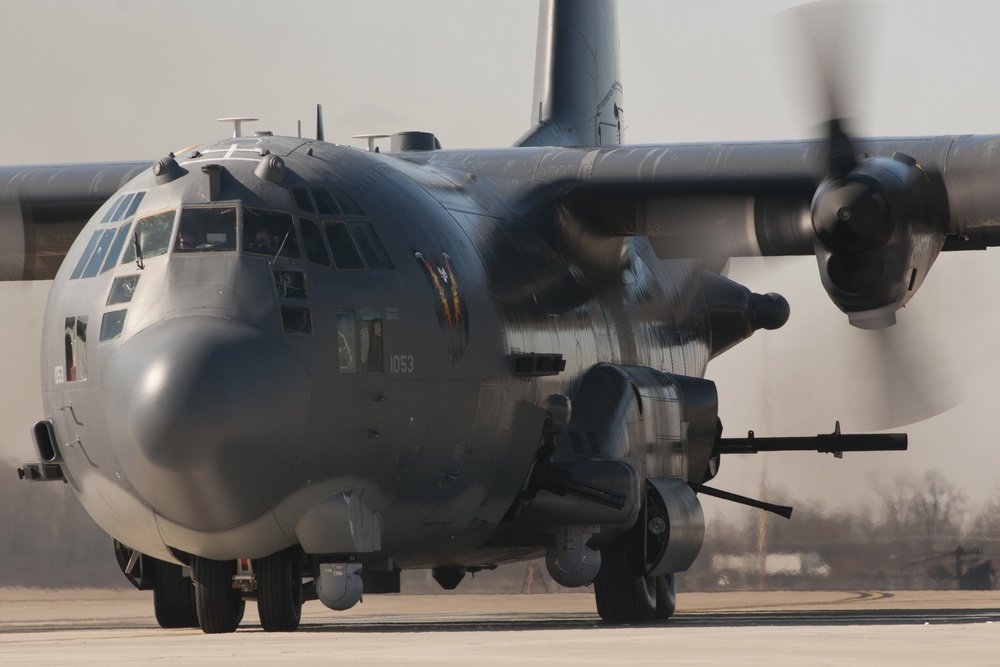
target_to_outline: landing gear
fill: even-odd
[[[181,566],[156,559],[155,564],[155,574],[153,588],[154,614],[161,628],[191,628],[199,626],[199,622],[195,597],[195,589],[191,580],[184,576]]]
[[[289,548],[253,562],[253,566],[257,582],[257,602],[261,625],[266,632],[290,632],[296,630],[300,622],[303,599],[302,570],[298,550],[294,548]]]
[[[204,633],[230,633],[236,630],[243,618],[245,607],[241,592],[233,588],[233,579],[235,572],[235,561],[217,561],[195,556],[192,561],[192,575],[194,586],[198,620]]]
[[[665,620],[671,618],[676,609],[676,574],[669,574],[656,577],[657,595],[657,603],[655,617],[656,620]]]
[[[670,618],[676,609],[676,595],[674,574],[651,577],[645,575],[641,552],[636,546],[634,532],[619,537],[601,547],[602,565],[594,584],[598,613],[604,621],[611,623],[643,623]]]

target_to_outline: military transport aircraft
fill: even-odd
[[[781,327],[790,311],[781,295],[755,293],[724,277],[727,256],[816,255],[823,288],[855,327],[886,328],[918,289],[939,252],[995,245],[1000,205],[995,186],[997,137],[853,139],[833,109],[825,139],[796,142],[695,145],[624,145],[616,5],[602,0],[546,0],[541,3],[533,124],[511,149],[445,150],[429,132],[399,132],[385,153],[260,132],[191,148],[152,162],[0,168],[0,200],[7,215],[2,271],[8,279],[55,278],[45,314],[41,369],[45,418],[32,427],[39,460],[19,469],[25,480],[68,482],[92,518],[115,539],[115,552],[126,578],[152,593],[159,624],[231,633],[240,625],[246,601],[255,599],[265,631],[295,630],[304,599],[317,598],[332,609],[347,609],[368,594],[398,591],[402,569],[430,569],[443,588],[455,588],[466,573],[544,555],[551,577],[566,587],[594,585],[598,611],[608,622],[643,622],[670,617],[675,607],[674,575],[689,568],[701,548],[705,524],[698,495],[713,495],[786,515],[790,510],[708,487],[724,454],[782,450],[849,451],[906,448],[905,435],[830,435],[785,439],[723,437],[715,385],[703,377],[708,362],[761,329]]]

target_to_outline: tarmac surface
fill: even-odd
[[[348,612],[331,612],[316,601],[305,604],[302,627],[295,633],[265,633],[260,629],[254,604],[249,602],[241,630],[231,635],[205,635],[199,630],[163,630],[155,624],[150,593],[130,590],[72,590],[0,589],[0,664],[164,664],[511,665],[865,665],[1000,665],[1000,592],[939,591],[929,592],[777,592],[691,593],[679,595],[679,613],[663,624],[639,627],[602,625],[590,594],[483,595],[374,595]]]

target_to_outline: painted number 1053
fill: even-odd
[[[414,370],[414,359],[412,355],[390,355],[390,373],[412,373]]]

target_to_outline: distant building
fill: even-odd
[[[829,577],[832,569],[817,552],[798,552],[796,553],[773,553],[764,555],[763,570],[765,575],[774,576]],[[755,554],[717,554],[712,557],[712,570],[721,575],[736,573],[743,575],[761,572],[761,557]]]

